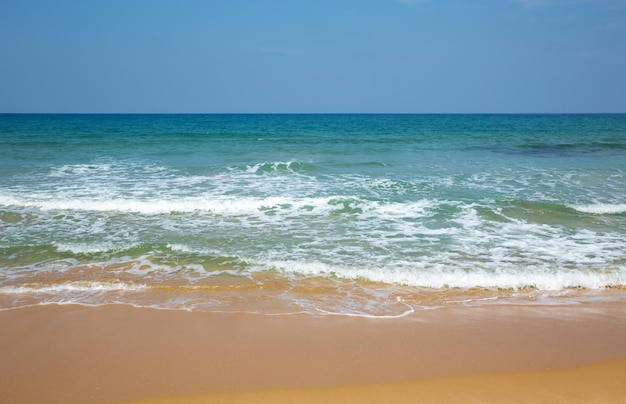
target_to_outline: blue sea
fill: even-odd
[[[626,300],[626,114],[514,115],[111,115],[0,114],[0,309],[46,304],[120,304],[180,310],[274,314],[304,313],[391,317],[438,307],[504,304],[584,304],[588,302]]]

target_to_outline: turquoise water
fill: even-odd
[[[566,304],[592,299],[622,299],[626,283],[626,115],[22,115],[0,114],[0,308],[49,303],[124,304],[189,310],[275,312],[324,312],[364,315],[399,315],[413,310],[457,304],[534,303]]]

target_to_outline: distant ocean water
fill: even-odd
[[[375,316],[399,316],[411,311],[453,305],[506,304],[572,304],[593,300],[626,300],[626,114],[572,115],[72,115],[0,114],[0,309],[51,303],[107,304],[116,303],[184,310],[241,311],[272,314],[301,312]]]

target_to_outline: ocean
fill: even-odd
[[[47,304],[121,304],[177,310],[279,314],[301,313],[391,317],[442,307],[505,304],[582,304],[593,301],[626,301],[626,114],[507,115],[243,114],[214,115],[50,114],[0,114],[0,309]]]

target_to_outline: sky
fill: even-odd
[[[626,112],[626,0],[177,0],[57,0],[0,0],[0,112],[93,113],[567,113]]]

